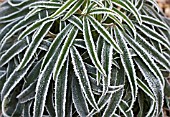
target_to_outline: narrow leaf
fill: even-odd
[[[82,89],[84,93],[86,98],[92,107],[94,107],[97,111],[98,109],[98,107],[93,94],[92,91],[90,84],[90,83],[87,73],[85,66],[81,57],[79,53],[75,47],[72,47],[71,50],[72,63],[73,63],[75,73],[79,80],[79,85],[80,83],[81,89]]]
[[[53,75],[54,80],[57,78],[60,73],[62,67],[69,53],[70,48],[73,44],[75,38],[76,38],[78,31],[79,30],[75,27],[73,27],[67,37],[65,41],[63,46],[62,47],[61,51],[55,64]]]
[[[71,4],[72,5],[77,1],[75,0],[69,0],[65,2],[56,12],[51,15],[51,17],[55,17],[58,16],[64,12],[69,8],[70,8]]]
[[[56,116],[61,117],[65,117],[65,110],[66,96],[67,86],[68,72],[68,68],[69,60],[68,58],[61,70],[59,76],[56,77],[55,84],[55,108]]]
[[[112,37],[109,33],[97,20],[90,16],[87,18],[91,21],[90,22],[97,31],[103,38],[104,39],[114,47],[112,48],[118,52],[118,53],[122,53],[121,49],[120,48]]]
[[[115,32],[115,36],[118,41],[118,43],[123,52],[124,53],[120,55],[121,61],[122,63],[128,78],[129,83],[130,83],[132,98],[131,104],[129,108],[129,110],[131,110],[135,101],[137,94],[137,87],[136,74],[133,61],[129,51],[129,49],[124,39],[123,40],[123,35],[117,27],[116,26],[114,30]]]
[[[95,51],[95,46],[91,32],[90,25],[87,19],[87,18],[84,17],[83,20],[83,34],[85,42],[87,49],[87,50],[92,61],[96,68],[105,76],[106,76],[105,70],[103,69],[101,64],[97,56],[97,53]]]
[[[87,101],[86,103],[86,98],[85,98],[82,90],[80,85],[81,85],[79,82],[79,81],[75,75],[72,75],[75,77],[72,77],[72,97],[74,105],[79,115],[83,117],[84,115],[84,117],[88,115],[89,111]]]
[[[43,25],[41,25],[41,26],[33,37],[33,39],[31,43],[27,49],[24,55],[24,57],[21,63],[20,64],[19,68],[21,69],[22,68],[26,66],[33,56],[41,42],[42,42],[43,39],[46,35],[50,29],[52,25],[52,22],[50,21],[43,23]]]
[[[77,10],[81,7],[84,2],[84,0],[79,0],[79,1],[75,3],[73,7],[69,10],[63,18],[63,20],[65,20],[71,16],[76,12],[77,12]]]
[[[159,78],[155,77],[151,71],[150,73],[150,70],[148,68],[140,59],[136,58],[135,60],[138,66],[138,67],[146,80],[148,83],[148,84],[153,92],[156,100],[155,99],[156,103],[157,111],[157,116],[159,115],[162,109],[163,104],[164,100],[163,102],[164,97],[163,97],[164,95],[163,86]]]

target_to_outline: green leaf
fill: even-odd
[[[20,103],[24,103],[33,99],[35,94],[35,90],[34,90],[36,87],[36,83],[38,82],[34,82],[30,84],[30,85],[20,92],[20,93],[17,97]]]
[[[79,81],[75,75],[73,75],[72,80],[72,97],[74,105],[79,115],[83,117],[87,116],[89,112],[88,103],[87,105],[86,99],[84,95],[80,85],[82,84],[79,84]]]
[[[51,17],[55,17],[60,15],[64,12],[69,8],[70,8],[70,6],[74,4],[76,1],[77,0],[67,0],[57,11],[50,16]]]
[[[26,66],[33,56],[41,42],[42,42],[43,39],[46,35],[50,29],[52,25],[52,22],[50,21],[46,22],[45,21],[37,31],[36,31],[34,36],[33,37],[32,41],[26,51],[24,55],[24,57],[22,61],[19,66],[19,69],[21,69]]]
[[[138,88],[137,87],[136,74],[133,61],[131,56],[130,53],[129,49],[124,39],[123,40],[123,35],[120,30],[116,27],[114,28],[115,34],[115,36],[118,42],[120,48],[121,48],[123,52],[124,53],[120,55],[121,61],[122,63],[128,78],[128,80],[130,84],[132,97],[131,106],[130,104],[129,110],[131,110],[135,101],[137,96],[137,92]]]
[[[96,49],[98,57],[101,62],[102,49],[103,47],[103,41],[104,41],[102,37],[100,35],[97,40],[97,51]],[[97,72],[96,76],[97,84],[98,86],[101,80],[101,74],[96,68],[96,74]]]
[[[110,14],[114,16],[116,15],[117,17],[121,17],[122,19],[123,20],[124,20],[134,33],[135,36],[136,34],[136,29],[134,25],[130,19],[124,14],[122,12],[115,8],[111,9],[107,8],[96,8],[92,10],[91,9],[90,14],[101,14],[105,13],[106,14]]]
[[[78,31],[79,30],[75,27],[73,27],[67,37],[65,41],[64,40],[64,45],[62,47],[61,51],[55,64],[53,75],[54,80],[57,78],[60,73],[62,67],[69,53],[70,47],[72,46],[75,39],[77,35]]]
[[[125,117],[134,117],[133,111],[131,110],[127,112],[125,111],[129,109],[129,107],[128,103],[123,100],[122,99],[119,105],[119,108],[121,112],[122,112]]]
[[[76,26],[79,30],[83,31],[83,24],[81,20],[81,19],[74,15],[72,15],[68,20],[69,22]]]
[[[124,28],[121,22],[120,20],[119,22],[119,18],[118,20],[114,15],[110,14],[109,13],[109,18],[111,18],[114,22],[115,20],[116,25],[117,23],[119,27],[123,30],[124,30]]]
[[[152,39],[160,43],[166,47],[166,48],[170,50],[170,43],[169,45],[168,40],[161,35],[159,34],[155,31],[152,31],[154,30],[144,25],[138,26],[139,25],[135,25],[137,28],[147,36]]]
[[[113,49],[119,53],[123,53],[122,52],[120,48],[112,37],[106,29],[107,28],[105,28],[95,19],[93,17],[89,16],[88,19],[89,17],[90,22],[97,31],[103,38],[105,40],[113,46]]]
[[[91,77],[92,76],[88,76],[90,81],[91,86],[94,92],[95,91],[99,93],[103,93],[103,85],[101,82],[98,86],[97,84],[97,80],[96,79]],[[124,86],[122,85],[118,85],[120,86],[108,86],[108,92],[105,94],[110,94],[118,91]]]
[[[155,100],[155,98],[152,92],[148,86],[146,85],[145,84],[143,81],[138,78],[137,77],[137,82],[140,89],[142,89],[154,102]]]
[[[132,4],[134,3],[132,3],[128,0],[123,1],[121,0],[111,0],[111,1],[120,7],[122,7],[127,10],[128,10],[133,13],[136,18],[141,25],[142,21],[142,20],[140,15],[135,5]]]
[[[103,117],[108,117],[112,116],[115,112],[121,100],[122,100],[123,94],[124,89],[120,89],[118,92],[111,94],[111,96],[105,110],[102,116]]]
[[[29,64],[29,65],[24,68],[20,70],[18,70],[18,67],[14,70],[5,83],[1,92],[2,106],[2,112],[4,116],[8,116],[6,112],[5,111],[6,103],[7,99],[11,92],[16,86],[23,78],[29,69],[32,65],[34,61],[34,58]]]
[[[41,69],[45,67],[45,66],[53,55],[57,52],[59,47],[61,44],[63,40],[67,35],[70,30],[73,26],[70,24],[68,25],[61,31],[60,32],[54,40],[50,46],[48,51],[45,56],[43,62]]]
[[[48,90],[51,78],[52,78],[52,74],[54,67],[56,61],[61,50],[59,46],[59,48],[57,50],[44,67],[42,69],[42,65],[41,68],[41,74],[39,76],[36,88],[35,102],[34,103],[33,117],[41,117],[43,113],[46,99],[46,97]]]
[[[115,110],[116,110],[117,106],[114,106],[120,101],[117,101],[117,98],[119,98],[121,101],[122,96],[120,97],[116,97],[120,94],[121,92],[123,96],[123,90],[122,85],[124,84],[125,78],[125,73],[123,67],[124,66],[120,66],[120,68],[118,71],[116,68],[116,72],[113,73],[112,71],[112,74],[111,81],[114,81],[114,83],[112,82],[110,83],[114,86],[121,86],[121,88],[116,92],[106,93],[108,94],[100,96],[99,100],[98,101],[98,105],[100,110],[102,110],[106,105],[106,104],[110,103],[110,105],[111,107],[111,102],[110,102],[111,100],[109,99],[114,98],[116,99],[112,101],[116,101],[112,104],[115,104],[112,108],[113,108],[112,111]],[[89,116],[91,116],[99,112],[100,111],[96,111],[93,109],[89,114]],[[113,111],[112,115],[114,113]],[[106,109],[105,110],[106,112]]]
[[[72,112],[73,114],[72,109],[73,102],[72,99],[72,76],[74,75],[73,70],[70,69],[69,72],[67,83],[67,89],[66,93],[67,91],[66,98],[65,111],[65,116],[68,117],[72,117]]]
[[[45,107],[46,107],[47,111],[51,117],[55,117],[56,116],[55,112],[54,103],[53,104],[54,98],[54,94],[53,90],[54,90],[53,82],[52,81],[49,87],[49,90],[47,94],[47,99]]]
[[[84,0],[79,0],[79,1],[75,3],[73,7],[66,13],[62,20],[65,20],[74,14],[76,14],[74,13],[78,11],[77,10],[81,7],[84,2]]]
[[[158,27],[163,29],[168,30],[169,28],[165,23],[159,20],[149,16],[145,15],[141,15],[142,19],[142,23],[143,22],[147,24],[149,24],[153,26]]]
[[[139,58],[135,58],[135,60],[137,64],[137,65],[145,79],[148,83],[148,84],[153,92],[153,93],[155,97],[155,99],[157,111],[156,115],[158,116],[159,115],[161,111],[163,106],[164,98],[163,99],[164,93],[163,86],[159,78],[154,76],[154,75],[149,69]]]
[[[36,81],[36,80],[38,77],[40,73],[40,69],[42,64],[42,60],[44,59],[42,59],[38,61],[32,69],[33,70],[30,70],[28,75],[25,77],[25,81],[24,88],[29,86],[29,85],[35,81]]]
[[[163,76],[158,67],[151,57],[150,56],[148,52],[145,50],[147,49],[145,49],[140,45],[138,44],[140,43],[135,42],[131,37],[126,34],[124,35],[126,39],[126,40],[129,44],[135,51],[144,62],[148,67],[153,74],[158,78],[159,78],[163,85],[164,87],[165,82]]]
[[[61,7],[63,5],[61,3],[48,1],[39,1],[35,2],[31,4],[30,3],[30,8],[39,8],[52,9],[57,9]]]
[[[44,14],[42,12],[34,16],[29,17],[25,19],[20,20],[17,24],[15,24],[4,36],[2,40],[1,38],[1,42],[0,43],[1,43],[0,47],[0,51],[6,43],[15,33],[24,28],[31,23],[37,21],[35,20],[39,19],[38,15],[40,15],[40,16]]]
[[[56,77],[55,84],[55,108],[56,116],[61,117],[65,117],[65,112],[66,96],[67,86],[68,72],[69,58],[68,58],[61,70],[59,76]]]
[[[9,62],[10,60],[25,49],[28,45],[27,40],[29,37],[28,37],[24,38],[24,39],[19,41],[12,45],[12,47],[11,47],[3,54],[2,55],[0,58],[0,66],[2,66]]]
[[[93,94],[92,91],[90,84],[89,77],[88,79],[87,71],[84,64],[82,59],[79,53],[75,47],[72,47],[71,49],[71,53],[72,61],[75,73],[78,78],[80,86],[84,93],[86,98],[92,107],[96,109],[97,111],[98,109],[98,107]]]
[[[26,117],[31,117],[30,110],[31,112],[31,109],[32,101],[28,101],[30,102],[26,102],[24,106],[23,112],[23,116]]]
[[[86,49],[86,47],[85,43],[83,39],[75,39],[74,44],[76,46],[81,48]]]
[[[110,44],[105,41],[103,41],[103,45],[101,59],[102,64],[105,71],[106,71],[107,77],[103,77],[102,81],[103,79],[103,93],[107,93],[108,89],[110,85],[111,74],[112,62],[113,57],[112,59],[113,55],[112,57],[113,52],[113,48]]]
[[[138,33],[136,40],[140,45],[142,45],[143,48],[147,50],[152,57],[152,58],[158,62],[168,70],[170,70],[170,63],[168,59],[166,59],[166,57],[160,52],[155,48],[148,42],[139,34]]]
[[[26,37],[26,36],[30,34],[36,30],[38,28],[46,21],[48,22],[50,20],[47,16],[47,18],[44,18],[39,20],[34,23],[33,23],[29,26],[19,35],[18,40],[19,40]]]
[[[14,21],[10,23],[9,23],[2,28],[0,32],[0,42],[8,32],[9,31],[10,31],[13,26],[17,23],[19,22],[17,21],[22,19],[17,19],[19,20]]]
[[[21,17],[23,18],[27,13],[28,11],[29,13],[29,11],[28,7],[23,7],[25,8],[21,9],[20,10],[8,15],[3,16],[5,17],[0,17],[0,23],[12,22],[12,21],[16,20]]]
[[[97,56],[97,53],[95,51],[95,46],[91,32],[90,26],[89,22],[85,16],[83,19],[83,34],[87,50],[89,54],[90,58],[92,61],[92,62],[99,71],[105,76],[106,76],[105,70],[103,69],[101,64]]]

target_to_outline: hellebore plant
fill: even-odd
[[[164,17],[154,0],[9,0],[0,5],[0,89],[1,109],[2,115],[6,117],[41,117],[45,115],[53,117],[70,117],[74,116],[87,117],[131,117],[135,116],[142,117],[154,117],[163,116],[163,106],[169,109],[169,95],[170,87],[167,79],[170,69],[170,20]]]

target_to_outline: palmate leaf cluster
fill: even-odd
[[[19,0],[8,1],[0,5],[0,92],[2,116],[10,116],[17,117],[21,116],[28,117],[40,117],[44,115],[63,117],[79,116],[83,117],[87,116],[106,117],[131,117],[135,116],[142,117],[154,117],[163,116],[163,106],[169,109],[169,95],[168,93],[170,88],[166,78],[170,70],[170,20],[163,16],[154,0]]]

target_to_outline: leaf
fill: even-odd
[[[95,66],[101,73],[102,74],[105,76],[106,76],[105,70],[103,69],[101,64],[97,56],[97,53],[95,51],[95,46],[91,32],[90,25],[87,19],[87,18],[84,17],[83,20],[83,34],[87,50],[89,54],[90,58],[92,61],[92,62]]]
[[[19,19],[15,21],[14,21],[10,23],[9,23],[2,28],[0,32],[0,43],[1,41],[6,34],[7,32],[8,34],[8,30],[9,32],[11,28],[17,23],[18,23],[18,20],[21,20]]]
[[[34,58],[29,64],[28,66],[20,70],[18,70],[18,67],[16,68],[15,69],[10,75],[6,82],[5,83],[2,90],[1,94],[1,98],[2,100],[7,97],[12,90],[19,82],[24,76],[32,65],[34,61]]]
[[[44,59],[41,59],[38,61],[37,62],[34,66],[29,72],[29,73],[25,78],[25,82],[24,87],[27,87],[32,83],[37,80],[38,77],[40,73],[40,69],[42,64],[42,60]]]
[[[107,93],[108,89],[110,85],[111,74],[112,62],[113,47],[108,43],[105,41],[103,41],[103,45],[101,59],[102,64],[105,71],[106,71],[107,77],[103,77],[103,93]]]
[[[103,93],[103,85],[101,82],[98,86],[97,84],[97,80],[96,80],[90,76],[88,76],[90,81],[91,86],[94,92],[95,91],[99,93]],[[107,94],[109,94],[119,91],[123,86],[124,85],[121,85],[117,86],[108,86],[108,90]]]
[[[20,62],[19,69],[20,69],[26,66],[33,56],[41,42],[42,42],[43,39],[46,35],[50,29],[52,25],[52,22],[50,21],[46,22],[44,22],[38,30],[33,37],[32,41],[26,51],[24,55],[24,59],[23,57],[21,64]]]
[[[131,56],[130,53],[129,49],[124,39],[123,40],[123,35],[120,30],[116,27],[114,29],[115,36],[118,42],[119,46],[123,52],[124,53],[120,55],[121,61],[122,63],[128,78],[128,82],[129,80],[131,90],[132,98],[131,104],[128,110],[128,111],[131,110],[135,101],[137,96],[137,92],[138,88],[137,87],[136,74],[133,61]]]
[[[68,20],[69,22],[76,26],[79,30],[83,31],[83,24],[81,20],[81,19],[74,15],[72,15]]]
[[[31,109],[32,101],[25,103],[23,111],[23,116],[26,117],[31,117],[30,113]]]
[[[154,30],[144,25],[138,26],[139,25],[135,25],[137,28],[147,36],[152,39],[160,43],[166,47],[166,48],[170,50],[170,45],[167,40],[168,39],[166,39],[161,35],[156,32],[157,31],[152,31]]]
[[[86,98],[92,107],[96,109],[97,111],[98,109],[98,107],[93,94],[92,91],[90,84],[90,83],[87,73],[85,66],[81,57],[79,53],[75,47],[72,47],[70,52],[71,52],[72,61],[75,73],[79,80],[79,82],[80,86],[84,93]]]
[[[135,57],[135,61],[137,65],[145,79],[148,83],[149,86],[153,92],[154,95],[156,100],[154,101],[156,102],[157,114],[156,113],[157,117],[160,113],[162,109],[164,97],[163,97],[164,95],[163,86],[159,78],[154,76],[153,74],[149,69],[140,59],[136,58]]]
[[[11,22],[18,19],[18,18],[22,17],[22,18],[28,13],[26,12],[30,12],[29,11],[28,7],[25,7],[21,9],[20,10],[7,15],[6,15],[2,17],[0,17],[0,23],[6,23]]]
[[[61,7],[62,5],[62,4],[58,2],[44,1],[37,1],[35,2],[31,4],[30,3],[30,8],[39,8],[52,9],[57,9]]]
[[[58,48],[58,52],[57,50],[54,54],[43,68],[42,67],[41,65],[41,74],[39,76],[36,88],[35,102],[34,103],[33,117],[41,117],[43,114],[46,98],[46,97],[48,90],[50,82],[52,76],[52,72],[54,68],[55,63],[58,57],[59,53],[61,50],[62,49]]]
[[[41,19],[37,21],[34,23],[33,23],[29,26],[19,35],[18,40],[19,40],[26,37],[28,35],[35,31],[38,27],[40,27],[46,20],[47,22],[51,19],[47,18],[42,18],[44,19]]]
[[[74,44],[74,46],[80,47],[81,48],[86,49],[86,47],[85,43],[83,39],[75,39]]]
[[[20,103],[24,103],[33,99],[35,94],[35,90],[34,90],[36,87],[36,83],[38,82],[34,82],[30,84],[30,85],[20,92],[20,93],[17,97]]]
[[[152,58],[158,62],[168,70],[170,70],[170,63],[168,59],[166,59],[166,57],[160,52],[155,48],[148,42],[139,34],[138,34],[136,39],[136,43],[137,42],[141,45],[142,45],[143,48],[147,50],[152,57]]]
[[[148,86],[146,85],[145,84],[143,81],[138,78],[137,77],[137,82],[140,89],[142,89],[154,102],[155,100],[155,98],[152,92]]]
[[[6,74],[4,74],[0,76],[0,94],[2,91],[4,83],[5,85],[6,79]],[[0,96],[1,97],[1,94]],[[1,98],[1,99],[2,99],[3,98]],[[1,101],[0,100],[0,102],[1,102]]]
[[[138,10],[138,11],[142,9],[140,8],[142,8],[144,4],[144,0],[141,0],[137,2],[136,7]]]
[[[118,71],[114,73],[112,72],[111,82],[112,81],[114,80],[114,84],[113,82],[110,83],[114,85],[112,86],[121,86],[121,88],[116,92],[108,93],[105,95],[100,96],[99,100],[98,101],[98,105],[100,110],[102,110],[106,105],[106,104],[110,103],[110,107],[112,102],[109,102],[112,100],[110,100],[111,98],[118,98],[118,96],[122,91],[122,95],[123,95],[123,91],[124,90],[122,87],[123,83],[124,85],[125,77],[125,73],[122,65],[121,64],[119,71],[117,68],[116,71]],[[91,116],[99,112],[100,111],[96,111],[93,109],[89,114],[89,116]],[[115,111],[117,107],[118,106],[114,106],[113,104],[113,107]],[[116,100],[113,99],[113,101],[115,101],[114,104],[118,103],[117,102],[117,100],[115,99]],[[113,109],[111,110],[109,111],[113,111]],[[119,98],[120,100],[122,99],[120,98]],[[115,112],[111,113],[113,114]],[[105,110],[106,112],[106,109]]]
[[[121,22],[120,20],[119,22],[119,18],[118,20],[114,15],[110,14],[109,13],[109,18],[111,18],[114,22],[115,20],[116,25],[117,23],[119,27],[123,30],[124,30],[124,28]]]
[[[72,27],[72,25],[70,24],[68,25],[59,33],[50,46],[49,49],[44,58],[41,69],[45,67],[45,66],[48,62],[49,60],[50,62],[50,58],[58,51],[58,49],[62,42],[64,38],[65,38]]]
[[[142,19],[142,22],[149,24],[153,26],[158,27],[163,29],[168,30],[169,28],[165,23],[159,20],[149,16],[145,15],[141,15]]]
[[[75,39],[77,35],[78,31],[79,30],[75,27],[73,27],[67,37],[65,41],[64,40],[64,45],[63,45],[60,53],[55,64],[54,68],[55,68],[53,72],[53,76],[54,80],[57,78],[60,73],[62,67],[69,53],[70,47],[72,46]]]
[[[16,24],[4,35],[3,39],[1,39],[1,43],[0,41],[1,44],[0,47],[0,51],[6,43],[15,33],[24,28],[31,23],[37,20],[38,19],[39,19],[38,15],[34,15],[36,16],[32,16],[27,18],[20,21]],[[43,14],[42,11],[39,15],[41,16]]]
[[[103,47],[103,41],[104,41],[102,37],[100,36],[99,35],[97,42],[97,51],[96,49],[98,57],[101,62],[102,49]],[[101,74],[96,68],[96,74],[97,72],[96,76],[97,82],[97,84],[98,86],[101,80]]]
[[[24,105],[20,103],[17,103],[16,107],[14,111],[11,116],[14,116],[12,117],[17,116],[22,116],[22,111],[20,110],[23,110]]]
[[[72,109],[73,102],[72,99],[72,75],[74,75],[73,69],[72,71],[70,68],[69,73],[68,77],[69,77],[67,81],[67,89],[66,93],[67,91],[66,98],[65,111],[65,116],[68,117],[72,117],[72,112],[73,114]]]
[[[28,45],[27,40],[29,37],[24,38],[23,40],[17,41],[14,45],[13,43],[12,47],[9,48],[0,58],[0,66],[2,66],[9,62],[10,60],[25,49]]]
[[[163,76],[158,67],[151,57],[150,56],[148,52],[140,45],[138,44],[140,43],[135,42],[131,37],[126,34],[124,35],[126,39],[126,40],[132,48],[133,48],[140,58],[142,58],[142,62],[143,60],[144,62],[148,67],[153,74],[158,78],[159,78],[164,86],[165,82]]]
[[[5,83],[1,92],[2,106],[2,113],[6,116],[8,116],[5,111],[5,109],[6,101],[11,92],[22,79],[25,75],[29,69],[32,65],[32,64],[34,61],[34,60],[30,62],[28,66],[23,69],[19,70],[18,71],[18,66],[9,77]]]
[[[127,112],[125,111],[128,110],[129,106],[128,107],[128,103],[123,100],[122,99],[119,105],[119,108],[121,112],[122,112],[125,117],[134,117],[133,111],[131,110]]]
[[[116,109],[117,108],[119,104],[122,99],[124,89],[119,89],[121,90],[117,92],[112,94],[107,105],[105,110],[103,114],[102,113],[102,117],[106,117],[107,115],[107,117],[111,116],[115,113]]]
[[[77,1],[74,5],[65,15],[62,20],[65,20],[71,16],[76,12],[77,12],[77,10],[81,7],[84,2],[83,0],[78,0],[80,1]]]
[[[47,40],[43,40],[38,48],[42,50],[47,51],[49,50],[49,46],[50,47],[52,42]]]
[[[88,105],[86,101],[86,97],[85,99],[82,89],[81,91],[81,85],[80,87],[81,83],[80,85],[79,81],[75,75],[73,75],[72,80],[72,97],[74,105],[79,115],[83,117],[84,115],[84,117],[88,115],[89,111]]]
[[[133,13],[136,18],[141,25],[142,21],[142,20],[140,15],[135,5],[132,4],[134,3],[132,3],[128,0],[123,1],[121,0],[111,0],[112,2],[120,7],[122,7],[127,10]]]
[[[45,106],[48,112],[51,117],[55,117],[56,116],[55,111],[54,104],[53,100],[54,102],[54,95],[53,97],[54,93],[53,90],[54,88],[53,83],[52,81],[49,87],[49,90],[47,94],[47,98],[46,105]]]
[[[61,117],[65,117],[65,112],[66,96],[67,86],[68,72],[69,58],[68,58],[61,70],[59,76],[56,77],[55,84],[55,108],[56,116]]]
[[[60,15],[64,12],[69,8],[70,8],[70,6],[74,4],[76,1],[77,0],[70,0],[66,1],[59,9],[56,9],[58,10],[49,17],[55,17]]]
[[[122,53],[121,49],[119,47],[115,41],[109,33],[97,20],[90,16],[87,18],[91,21],[90,22],[97,31],[103,38],[105,40],[114,47],[112,48],[119,53]]]
[[[136,29],[134,25],[130,19],[124,14],[122,12],[115,8],[111,9],[107,8],[96,8],[92,10],[91,9],[90,14],[104,14],[102,13],[110,14],[114,16],[115,15],[118,17],[120,17],[124,20],[134,33],[134,37],[136,34]]]

